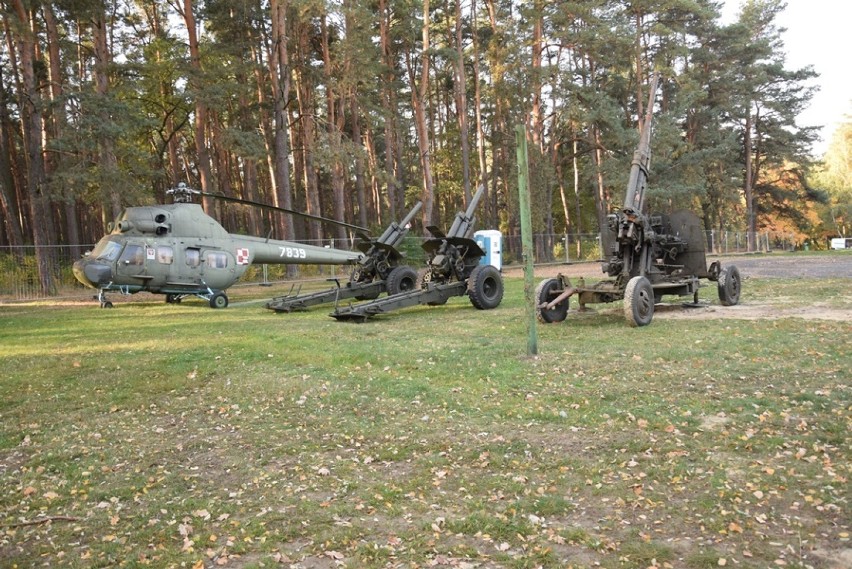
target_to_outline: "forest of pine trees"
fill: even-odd
[[[785,4],[780,0],[746,0],[734,24],[721,24],[718,0],[342,0],[3,0],[3,40],[0,54],[0,245],[92,244],[124,206],[166,201],[165,191],[180,182],[205,191],[283,206],[373,227],[398,219],[418,199],[425,203],[417,227],[446,224],[482,182],[488,193],[478,212],[479,226],[518,232],[514,125],[526,124],[529,139],[534,230],[541,234],[595,232],[611,205],[620,205],[651,73],[661,75],[653,141],[651,207],[687,207],[699,213],[708,229],[734,227],[750,232],[783,225],[806,235],[814,221],[806,205],[826,198],[806,182],[815,130],[794,120],[811,99],[813,69],[788,69],[777,17]],[[230,230],[302,240],[347,236],[312,222],[216,203],[204,203]]]

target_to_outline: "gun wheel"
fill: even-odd
[[[630,279],[625,290],[624,299],[624,313],[629,325],[632,327],[647,326],[651,322],[654,312],[654,292],[651,284],[649,280],[642,276],[637,276]]]
[[[557,295],[562,292],[559,279],[554,278],[542,280],[537,286],[535,292],[536,314],[539,321],[545,323],[552,323],[561,322],[566,319],[569,308],[569,300],[567,298],[550,309],[542,308],[540,305],[548,303]]]
[[[394,295],[416,289],[418,285],[418,274],[412,267],[404,265],[400,265],[391,270],[386,280],[386,287],[388,295]]]
[[[741,292],[741,279],[740,274],[736,266],[733,265],[721,271],[718,278],[717,285],[720,302],[723,306],[729,306],[738,305]]]
[[[468,294],[472,303],[477,309],[484,310],[496,308],[501,303],[504,291],[504,287],[502,277],[497,269],[491,265],[480,265],[473,269],[468,279]]]

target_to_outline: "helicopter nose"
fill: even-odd
[[[112,277],[110,266],[100,263],[88,261],[87,259],[81,259],[74,263],[72,269],[74,275],[77,280],[83,284],[92,288],[96,288],[100,285],[110,282]]]

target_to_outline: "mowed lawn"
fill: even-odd
[[[794,318],[735,319],[721,307],[692,318],[668,318],[662,311],[647,328],[626,327],[619,305],[603,305],[593,314],[571,314],[565,323],[538,327],[539,356],[528,357],[522,279],[507,279],[504,303],[493,311],[476,311],[464,297],[442,306],[407,309],[363,324],[335,322],[326,306],[303,313],[277,315],[232,289],[232,307],[214,311],[198,300],[175,305],[133,298],[105,311],[90,303],[0,306],[0,501],[0,567],[540,567],[681,568],[852,567],[850,504],[852,326],[849,321]],[[852,309],[849,279],[745,279],[742,303],[787,303]],[[715,287],[706,287],[701,298],[718,305]]]

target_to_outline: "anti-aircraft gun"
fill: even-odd
[[[401,264],[404,254],[399,249],[412,221],[423,205],[418,201],[400,223],[392,222],[380,237],[372,239],[361,234],[355,246],[364,254],[356,263],[345,286],[340,286],[310,293],[300,294],[301,288],[292,287],[287,295],[275,297],[266,304],[266,308],[280,313],[305,310],[311,306],[347,299],[368,300],[374,299],[384,292],[393,295],[414,289],[418,286],[418,275],[416,270],[410,266]]]
[[[634,154],[624,203],[621,210],[608,215],[606,228],[602,228],[602,245],[609,249],[609,256],[602,264],[602,271],[612,278],[587,286],[582,278],[575,287],[564,275],[542,281],[535,292],[538,319],[546,323],[563,321],[567,316],[570,296],[577,295],[581,311],[587,304],[623,301],[625,317],[630,326],[645,326],[651,322],[655,304],[660,302],[663,295],[693,296],[693,303],[697,304],[701,278],[717,282],[719,302],[727,307],[739,303],[741,281],[738,269],[732,265],[724,270],[718,260],[706,267],[704,236],[700,219],[692,212],[683,210],[668,214],[647,214],[645,201],[650,163],[650,142],[653,105],[656,93],[657,79],[654,75],[637,150]]]
[[[434,306],[446,304],[450,297],[468,295],[475,308],[483,310],[496,308],[502,300],[504,288],[501,274],[494,266],[479,264],[486,253],[472,237],[475,220],[474,212],[484,193],[485,187],[480,185],[471,200],[466,211],[457,213],[450,230],[445,234],[435,226],[426,227],[433,236],[421,245],[428,256],[427,266],[420,271],[418,279],[421,286],[417,289],[359,304],[343,307],[337,306],[331,316],[339,320],[349,320],[364,321],[373,316],[407,307],[426,304]]]

